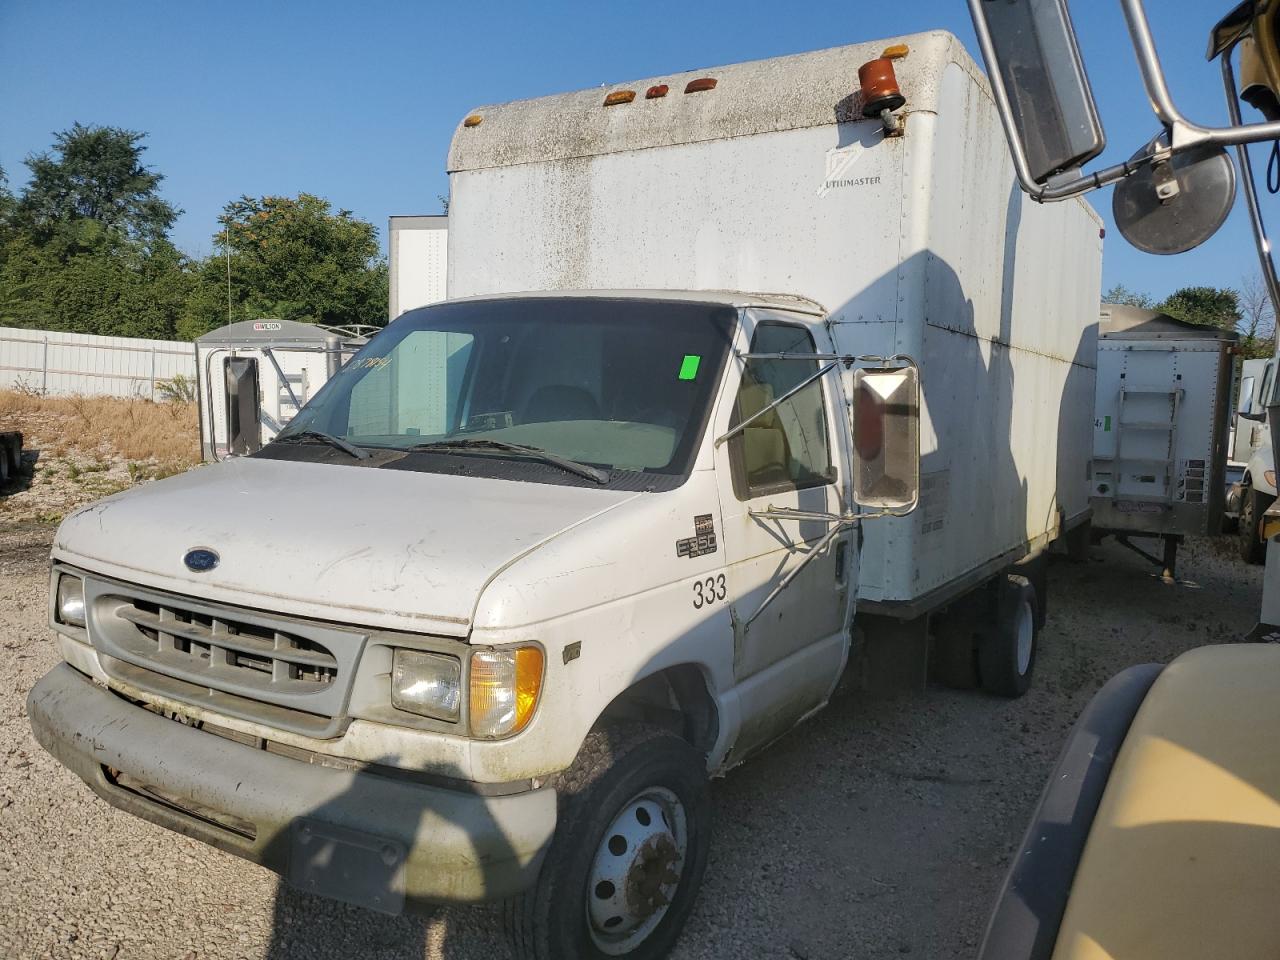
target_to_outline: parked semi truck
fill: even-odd
[[[931,33],[477,109],[460,122],[450,147],[449,301],[404,313],[360,350],[263,449],[97,503],[63,521],[53,548],[49,614],[65,660],[32,689],[27,708],[38,740],[113,805],[276,870],[302,889],[391,913],[436,901],[508,900],[507,923],[519,957],[663,956],[689,916],[707,860],[712,811],[706,784],[823,708],[849,667],[923,680],[929,637],[996,694],[1019,695],[1030,681],[1045,602],[1042,550],[1085,518],[1101,247],[1099,220],[1084,202],[1041,207],[1018,192],[986,80],[952,35]]]

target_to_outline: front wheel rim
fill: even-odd
[[[1019,609],[1017,624],[1017,644],[1016,651],[1018,676],[1024,676],[1029,671],[1034,645],[1034,612],[1029,601],[1024,600]]]
[[[588,929],[595,946],[608,955],[623,955],[634,949],[655,930],[667,913],[683,875],[688,849],[688,818],[679,797],[665,787],[649,787],[627,801],[602,835],[587,879],[586,906]]]

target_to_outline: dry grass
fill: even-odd
[[[0,491],[0,521],[56,522],[70,510],[137,484],[183,472],[200,462],[197,404],[187,402],[157,403],[139,398],[85,397],[46,397],[27,391],[0,391],[0,431],[17,430],[23,432],[27,470]]]
[[[117,460],[151,464],[170,471],[186,469],[200,461],[197,406],[193,403],[158,403],[139,398],[89,397],[81,396],[49,397],[14,391],[0,391],[0,430],[21,430],[27,438],[27,447],[43,448],[58,456],[76,453],[108,461]]]

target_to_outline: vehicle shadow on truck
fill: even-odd
[[[376,956],[419,960],[427,955],[447,958],[458,955],[449,945],[455,938],[452,924],[438,922],[452,910],[437,904],[404,897],[403,910],[397,910],[403,885],[403,845],[393,841],[398,861],[392,865],[388,848],[377,849],[378,839],[345,826],[357,821],[365,829],[387,811],[385,794],[371,785],[371,777],[354,778],[349,789],[333,796],[282,827],[267,845],[267,863],[285,864],[290,876],[279,877],[273,911],[271,937],[264,955],[268,960],[309,960],[321,956]],[[468,809],[480,812],[465,821],[448,819],[440,809],[404,809],[392,811],[400,835],[419,832],[433,820],[465,828],[470,836],[487,836],[484,847],[473,841],[470,858],[481,874],[484,890],[495,889],[495,875],[515,853],[485,804]],[[364,903],[346,902],[340,897],[358,890]],[[375,895],[391,909],[384,911],[367,905]],[[395,770],[396,757],[381,758],[375,763]],[[357,845],[373,840],[374,846],[361,851]],[[463,779],[460,771],[445,776]]]

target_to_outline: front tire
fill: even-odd
[[[534,888],[507,902],[506,922],[514,954],[520,960],[602,960],[609,957],[658,960],[672,949],[695,902],[710,846],[711,810],[704,758],[683,739],[661,728],[632,724],[601,728],[590,733],[574,762],[558,780],[559,823]]]
[[[1240,556],[1243,561],[1249,564],[1262,564],[1265,559],[1265,543],[1258,534],[1261,517],[1269,505],[1263,501],[1263,495],[1250,488],[1246,488],[1243,492],[1237,532]]]

